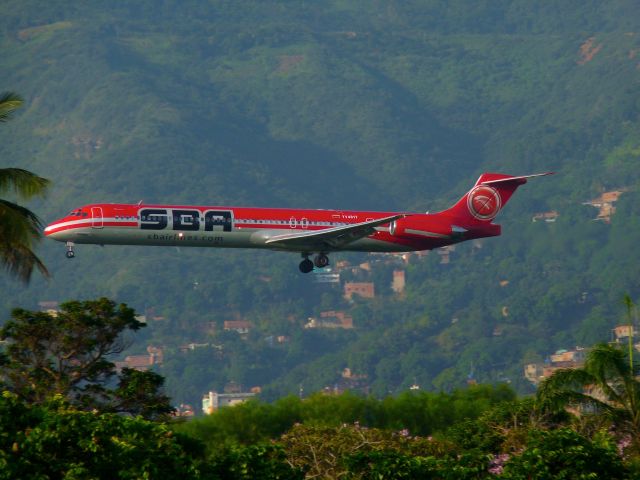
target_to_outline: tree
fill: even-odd
[[[154,423],[138,418],[132,418],[119,415],[77,411],[59,397],[40,405],[28,405],[9,392],[4,392],[0,397],[0,480],[20,478],[97,479],[171,478],[200,479],[204,460],[204,449],[199,442],[171,431],[167,425]]]
[[[367,462],[367,455],[377,452],[395,452],[402,457],[412,457],[419,456],[443,458],[457,455],[455,446],[448,442],[422,437],[411,437],[407,431],[397,432],[372,428],[366,428],[356,424],[331,427],[297,424],[278,440],[285,450],[289,465],[306,471],[309,478],[325,478],[330,479],[343,478],[350,471],[360,471]],[[381,458],[386,462],[384,453]]]
[[[607,415],[621,431],[630,433],[637,447],[640,442],[640,383],[636,378],[638,371],[638,365],[630,363],[626,352],[615,346],[600,343],[588,352],[584,368],[574,369],[562,369],[557,371],[540,385],[537,395],[537,400],[543,408],[558,411],[569,406],[580,407],[587,412],[601,412]]]
[[[284,451],[281,446],[270,444],[259,444],[247,446],[234,446],[224,449],[209,461],[207,478],[216,479],[232,479],[241,480],[262,479],[285,480],[301,480],[305,478],[304,470],[291,466],[287,461]]]
[[[3,369],[2,376],[9,389],[29,403],[42,403],[55,394],[62,395],[75,405],[90,409],[94,408],[128,412],[150,417],[166,413],[171,409],[168,397],[157,393],[164,381],[159,375],[150,372],[142,373],[124,369],[118,387],[114,390],[107,388],[108,381],[116,374],[115,366],[108,357],[122,352],[128,344],[122,336],[127,331],[136,331],[145,325],[136,319],[134,310],[123,304],[117,306],[113,301],[102,298],[94,301],[71,301],[62,304],[60,311],[55,314],[16,309],[12,313],[12,317],[0,330],[0,338],[10,342],[0,360]]]
[[[164,383],[164,377],[152,371],[139,371],[125,367],[121,372],[118,386],[114,392],[115,397],[112,409],[118,412],[127,412],[135,415],[139,415],[148,420],[154,420],[173,413],[176,410],[171,406],[169,397],[160,393]]]
[[[397,451],[390,450],[378,451],[359,452],[345,459],[348,471],[344,478],[351,480],[375,480],[384,479],[388,480],[431,479],[461,480],[491,478],[489,470],[490,465],[488,456],[476,452],[464,453],[455,457],[449,456],[444,456],[440,458],[433,456],[407,455]]]
[[[0,198],[0,262],[9,273],[16,276],[25,283],[29,282],[32,273],[35,267],[45,276],[49,275],[45,266],[32,250],[34,245],[41,237],[42,224],[36,215],[28,209],[11,201]],[[0,172],[0,194],[11,192],[21,199],[27,200],[37,195],[44,195],[46,191],[49,181],[26,170],[15,168],[2,168]],[[24,100],[18,95],[11,92],[0,93],[0,122],[5,122],[9,120],[13,111],[21,106]]]
[[[510,480],[575,479],[598,478],[616,479],[631,478],[624,466],[613,441],[607,436],[590,440],[567,428],[546,431],[532,430],[529,434],[529,439],[525,449],[522,454],[511,458],[505,464],[501,477]]]

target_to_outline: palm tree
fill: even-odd
[[[640,442],[640,383],[636,377],[639,369],[637,364],[629,363],[629,354],[616,346],[605,344],[597,344],[587,355],[584,367],[576,369],[563,369],[555,371],[551,376],[541,383],[537,393],[537,400],[544,409],[559,410],[569,406],[582,407],[583,411],[602,413],[609,416],[619,430],[630,434],[635,442]]]
[[[29,282],[32,273],[35,267],[45,276],[49,275],[45,266],[32,250],[35,243],[40,240],[42,225],[37,216],[29,210],[11,201],[0,198],[0,262],[8,272],[16,276],[25,283]],[[0,168],[0,194],[11,193],[20,199],[27,200],[37,195],[44,195],[49,181],[26,170],[15,168]],[[24,100],[18,95],[11,92],[0,93],[0,122],[5,122],[9,120],[13,111],[21,106]]]

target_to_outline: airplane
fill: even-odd
[[[259,248],[300,253],[303,259],[299,265],[300,272],[306,273],[329,266],[329,253],[339,251],[384,252],[406,252],[434,249],[468,240],[501,235],[501,226],[491,223],[519,186],[525,184],[529,178],[550,175],[553,171],[534,175],[514,176],[496,173],[483,173],[472,188],[449,209],[436,213],[386,212],[236,207],[127,204],[90,204],[73,210],[66,216],[45,227],[45,236],[66,243],[68,258],[74,258],[74,244],[174,246],[223,247],[232,248]]]

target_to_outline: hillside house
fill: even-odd
[[[612,331],[612,343],[617,344],[627,344],[629,340],[629,334],[631,330],[631,332],[635,350],[640,351],[640,342],[637,341],[640,340],[639,332],[634,326],[632,330],[629,325],[617,325]]]
[[[548,223],[552,223],[556,222],[557,218],[559,217],[559,213],[557,211],[553,210],[552,211],[535,213],[532,219],[532,223],[533,222],[543,221]]]
[[[375,298],[375,291],[373,282],[346,282],[344,285],[344,298],[351,301],[354,294],[363,298]]]
[[[638,331],[634,326],[633,328],[629,325],[618,325],[612,330],[615,343],[619,343],[624,341],[628,341],[629,336],[631,331],[632,337],[638,337]]]
[[[161,347],[149,346],[147,348],[148,355],[131,355],[125,357],[124,361],[115,362],[116,369],[119,371],[125,368],[129,368],[141,371],[145,371],[155,365],[162,365],[163,361],[163,350]]]
[[[222,408],[237,405],[243,403],[256,396],[256,393],[248,392],[226,393],[219,393],[211,391],[203,396],[202,403],[202,409],[205,414],[210,414]]]
[[[441,256],[440,264],[449,264],[451,260],[450,256],[452,252],[454,252],[456,248],[455,245],[450,245],[437,249],[437,253]]]
[[[320,318],[310,317],[304,328],[308,329],[317,328],[330,328],[353,329],[353,319],[351,315],[349,315],[342,311],[336,311],[332,310],[330,311],[324,311],[320,313]]]
[[[192,406],[188,404],[180,404],[176,409],[174,415],[174,416],[179,417],[188,418],[193,417],[195,416],[195,412]]]
[[[405,288],[406,284],[405,277],[405,270],[393,270],[393,278],[391,288],[396,294],[400,295],[404,293]]]
[[[183,353],[185,353],[189,351],[195,351],[196,349],[207,348],[208,348],[212,345],[209,343],[191,343],[187,344],[184,344],[180,346],[179,345],[179,350]]]
[[[336,285],[340,283],[340,274],[338,270],[334,270],[331,268],[325,268],[323,269],[314,271],[313,279],[315,283],[330,284]]]
[[[240,334],[247,334],[253,327],[253,323],[249,321],[243,320],[229,320],[224,322],[224,327],[223,327],[225,331],[235,331]]]
[[[611,191],[605,193],[594,199],[583,203],[583,205],[588,205],[598,209],[599,211],[597,217],[593,220],[603,221],[610,224],[611,216],[615,214],[616,208],[614,204],[625,190],[623,189]]]

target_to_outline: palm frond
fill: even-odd
[[[51,277],[46,267],[30,248],[20,244],[0,243],[0,264],[12,275],[17,277],[25,283],[29,283],[33,271],[36,267],[46,278]]]
[[[38,269],[46,278],[50,275],[41,261],[32,250],[32,246],[41,239],[41,223],[37,216],[24,207],[8,201],[0,199],[0,264],[10,273],[24,282],[28,283],[34,269]]]
[[[0,243],[21,243],[30,246],[41,238],[42,225],[40,219],[32,212],[28,209],[12,202],[6,200],[0,199]]]
[[[38,176],[26,170],[17,168],[5,168],[0,170],[0,192],[13,191],[22,198],[28,199],[36,195],[43,196],[46,192],[48,186],[50,181]]]
[[[563,369],[555,372],[542,383],[537,392],[536,401],[540,409],[555,412],[559,412],[569,407],[578,407],[582,413],[595,413],[604,414],[612,420],[621,420],[628,422],[631,418],[631,414],[624,404],[598,398],[592,394],[585,393],[585,389],[590,386],[597,388],[601,387],[590,373],[583,369]]]
[[[544,380],[538,388],[536,396],[538,403],[554,410],[559,410],[565,407],[570,400],[575,398],[573,395],[577,393],[582,394],[586,386],[595,383],[595,378],[590,373],[583,369],[561,369],[555,371],[552,375]]]
[[[628,365],[625,352],[618,348],[607,344],[598,344],[589,351],[585,365],[585,369],[594,376],[598,385],[609,399],[618,403],[623,403],[624,393],[620,391],[621,387],[628,391],[629,381],[634,382],[633,374]]]
[[[0,96],[0,122],[5,122],[9,120],[13,111],[20,107],[23,103],[22,97],[15,93],[11,92],[3,92]]]

